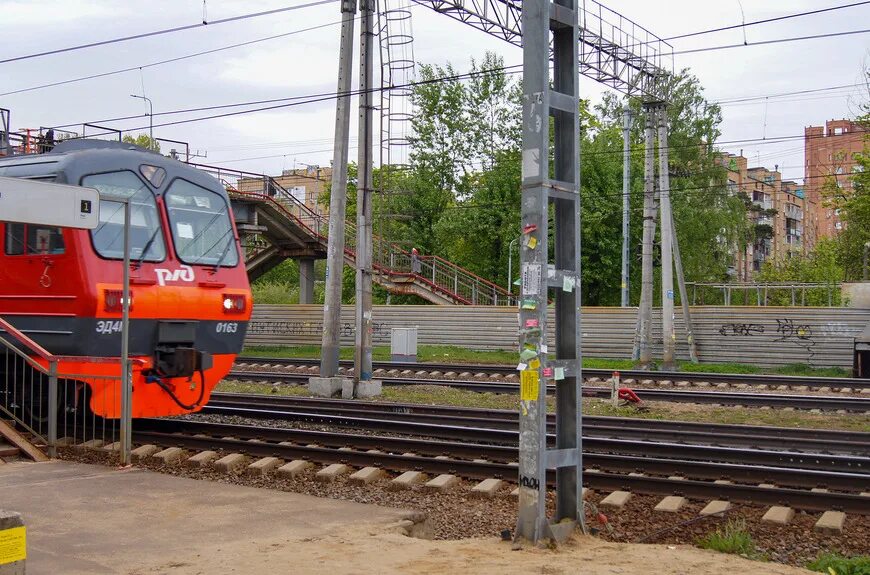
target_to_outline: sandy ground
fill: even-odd
[[[419,512],[238,485],[184,478],[133,468],[123,469],[59,461],[38,464],[24,463],[0,465],[0,508],[21,512],[28,530],[28,571],[29,575],[118,574],[128,575],[297,574],[358,575],[389,574],[453,575],[463,573],[504,575],[517,574],[683,574],[700,575],[757,573],[783,575],[810,572],[779,564],[757,562],[685,546],[613,543],[589,537],[573,541],[554,550],[530,548],[513,552],[510,543],[494,539],[430,540],[406,537],[407,530],[427,532]]]
[[[384,532],[382,525],[367,528],[337,529],[316,537],[292,538],[260,542],[255,546],[239,548],[223,546],[218,553],[201,553],[187,561],[163,562],[149,569],[133,571],[135,575],[163,573],[178,575],[222,573],[271,573],[368,575],[373,574],[401,574],[438,575],[465,573],[503,575],[539,573],[549,575],[581,573],[585,575],[678,574],[704,575],[745,574],[797,575],[811,573],[805,570],[779,564],[763,563],[685,546],[646,545],[609,543],[590,537],[579,538],[553,550],[533,548],[512,552],[511,544],[491,539],[449,541],[427,541]],[[230,558],[244,558],[245,566],[239,569]]]

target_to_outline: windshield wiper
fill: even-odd
[[[156,227],[154,231],[145,245],[141,253],[140,257],[135,264],[136,268],[140,268],[145,258],[147,253],[151,247],[156,238],[156,237],[160,230],[160,227]]]
[[[215,265],[215,270],[218,270],[221,266],[224,259],[229,252],[230,245],[233,245],[235,238],[231,235],[227,242],[227,243],[220,255]]]

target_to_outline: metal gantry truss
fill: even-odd
[[[672,46],[648,30],[629,19],[593,0],[580,0],[578,17],[579,33],[579,73],[627,95],[662,98],[662,77],[672,70]],[[430,8],[515,45],[522,46],[522,0],[411,0],[416,3]]]

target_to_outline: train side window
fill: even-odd
[[[6,223],[5,250],[6,255],[57,255],[66,252],[61,228],[30,224]]]

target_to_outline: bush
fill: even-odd
[[[849,558],[833,553],[826,553],[819,556],[819,558],[807,565],[808,569],[824,573],[830,575],[870,575],[870,556],[857,556]]]
[[[251,286],[253,298],[255,304],[288,304],[298,302],[298,287],[287,283],[255,283]]]
[[[725,553],[737,554],[749,558],[759,558],[760,556],[751,535],[747,530],[745,521],[741,519],[726,522],[724,527],[706,535],[705,537],[698,541],[698,545],[703,548]]]

